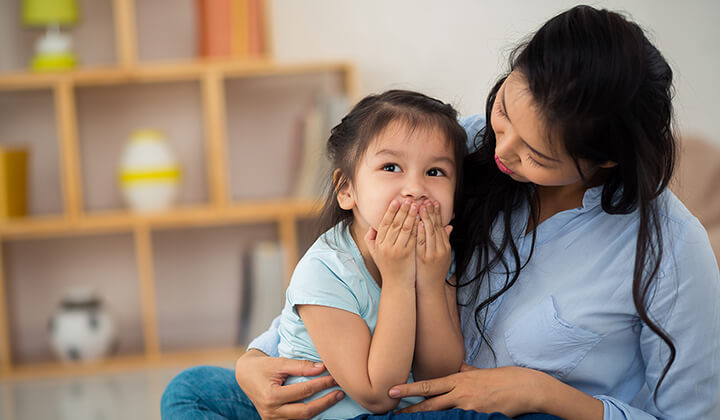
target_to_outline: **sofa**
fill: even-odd
[[[698,138],[687,137],[680,140],[680,153],[675,175],[669,187],[686,206],[700,221],[706,229],[717,260],[720,261],[720,147]]]

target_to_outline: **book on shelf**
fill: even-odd
[[[296,198],[309,199],[316,199],[322,196],[329,180],[330,175],[330,164],[326,152],[326,145],[332,128],[339,123],[348,110],[349,105],[347,96],[340,94],[318,95],[301,114],[298,120],[294,138],[291,143],[291,156],[293,160],[290,164],[291,172],[290,195]]]
[[[196,0],[198,44],[198,55],[207,58],[237,58],[260,57],[266,52],[265,19],[265,7],[264,0]]]
[[[0,144],[0,220],[5,219],[23,217],[27,215],[28,181],[28,158],[29,150],[27,146],[20,144]]]
[[[285,294],[284,254],[280,245],[271,241],[260,241],[252,245],[243,255],[244,279],[242,290],[241,310],[237,344],[247,344],[253,339],[266,331],[275,317],[279,315],[283,307]]]

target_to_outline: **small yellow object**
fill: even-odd
[[[37,72],[73,69],[76,65],[77,62],[76,57],[72,52],[63,52],[62,53],[46,54],[37,54],[32,61],[32,69]]]
[[[0,145],[0,219],[16,218],[26,216],[27,212],[27,164],[28,150],[26,146],[18,145]]]

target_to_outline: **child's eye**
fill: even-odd
[[[427,173],[428,176],[436,177],[439,176],[444,176],[445,174],[445,172],[441,169],[437,168],[433,168],[427,171]]]
[[[384,171],[391,172],[399,172],[400,169],[398,165],[396,164],[386,164],[382,166],[382,170]]]

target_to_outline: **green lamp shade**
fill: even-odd
[[[23,0],[22,16],[24,24],[31,26],[44,26],[50,24],[72,24],[77,22],[79,12],[76,0]]]

